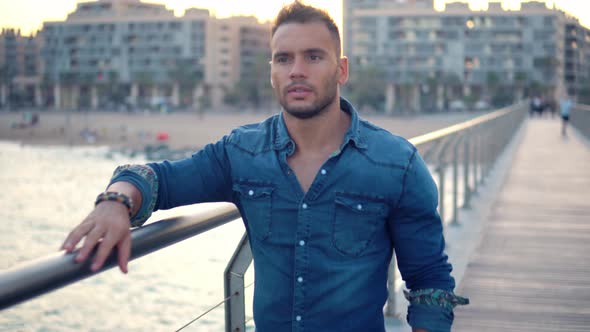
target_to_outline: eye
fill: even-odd
[[[319,55],[315,54],[312,54],[308,56],[309,60],[313,62],[316,62],[321,60],[323,58]]]
[[[273,63],[280,64],[287,64],[289,61],[289,57],[286,55],[279,55],[274,57]]]

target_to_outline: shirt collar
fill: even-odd
[[[360,120],[357,112],[350,102],[341,97],[340,100],[340,109],[344,112],[348,113],[351,117],[351,124],[345,135],[341,149],[341,151],[348,142],[353,142],[356,147],[360,149],[365,149],[367,146],[365,141],[361,133]],[[282,111],[277,118],[273,127],[274,131],[273,138],[273,148],[276,150],[283,150],[292,140],[288,133],[284,119]]]

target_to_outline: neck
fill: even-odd
[[[326,152],[330,153],[339,148],[350,125],[351,120],[349,114],[340,110],[340,98],[336,97],[334,102],[327,106],[328,109],[314,117],[306,119],[297,118],[286,112],[283,112],[285,123],[291,138],[295,141],[298,152],[324,153]]]

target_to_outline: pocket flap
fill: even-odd
[[[372,200],[368,198],[363,197],[351,196],[346,196],[341,194],[337,194],[335,198],[336,204],[340,205],[346,208],[351,211],[361,214],[384,215],[387,213],[387,205],[383,202]]]
[[[259,185],[240,183],[234,183],[233,186],[233,190],[239,193],[242,197],[255,199],[271,195],[274,189],[274,187],[266,185]]]

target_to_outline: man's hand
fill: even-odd
[[[67,253],[71,253],[76,247],[83,237],[85,237],[84,243],[75,259],[77,263],[84,262],[98,243],[98,250],[90,268],[94,273],[101,268],[114,247],[117,247],[118,253],[118,264],[123,274],[128,272],[127,264],[130,256],[131,246],[131,237],[129,217],[129,211],[124,205],[118,202],[109,201],[105,201],[98,204],[92,212],[76,227],[72,230],[62,245],[61,249],[66,250]]]

